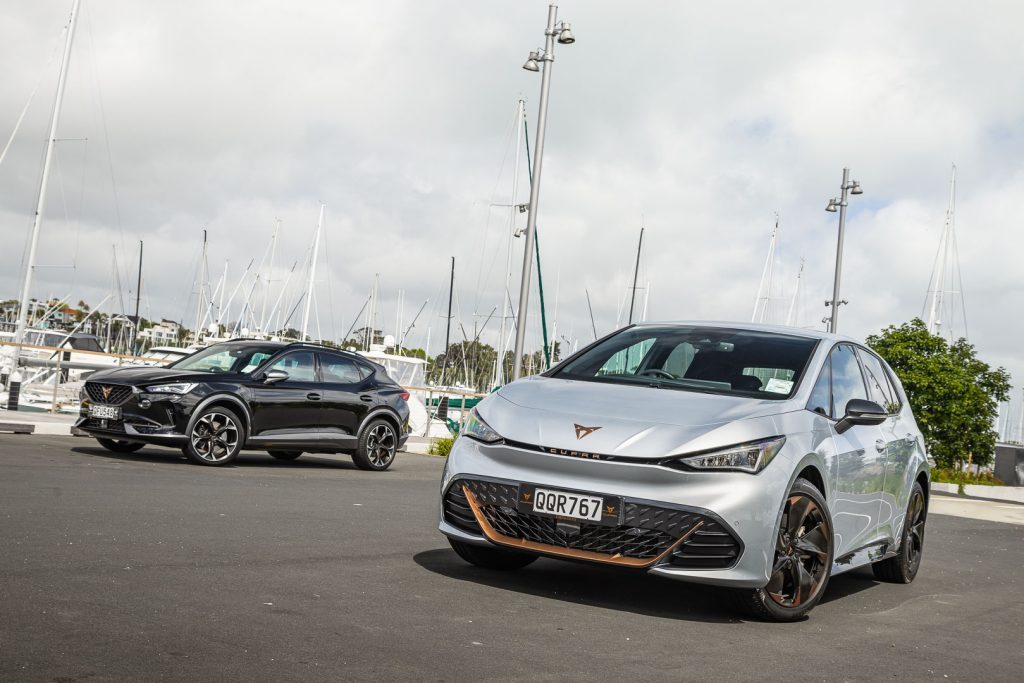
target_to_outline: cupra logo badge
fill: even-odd
[[[589,427],[574,423],[575,430],[577,441],[585,437],[602,428],[601,426],[597,426]]]
[[[109,399],[113,389],[113,387],[109,386],[102,386],[101,388],[102,394],[105,400]]]

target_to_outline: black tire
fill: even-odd
[[[118,453],[130,453],[135,452],[143,448],[145,444],[136,442],[103,438],[97,438],[98,443],[107,450]]]
[[[232,410],[218,406],[213,406],[203,410],[194,420],[188,432],[188,441],[182,450],[192,463],[208,466],[223,466],[232,463],[237,457],[245,442],[245,426],[241,418]]]
[[[273,458],[284,461],[293,461],[300,457],[304,452],[300,451],[272,450],[268,452]]]
[[[794,484],[787,499],[777,535],[774,561],[768,584],[762,588],[737,590],[735,594],[742,608],[753,617],[766,621],[789,622],[801,619],[820,601],[828,582],[834,555],[833,525],[824,497],[812,483],[799,478]]]
[[[882,581],[905,584],[911,583],[916,576],[922,559],[927,507],[923,490],[919,483],[915,482],[912,488],[898,554],[894,557],[872,564],[872,569],[876,578]]]
[[[356,451],[352,455],[353,462],[359,469],[377,471],[387,470],[393,462],[397,451],[398,441],[397,432],[391,422],[381,417],[370,421],[362,431],[359,438]]]
[[[476,566],[488,569],[505,571],[518,570],[532,563],[537,559],[536,555],[513,551],[495,547],[487,547],[466,543],[449,537],[449,542],[454,551],[465,561]]]

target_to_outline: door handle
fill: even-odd
[[[371,402],[374,400],[373,396],[364,394],[360,396],[360,400],[364,402]]]
[[[317,393],[308,393],[306,396],[307,399],[316,401],[321,399],[321,394]]]
[[[886,442],[882,439],[877,439],[875,442],[875,447],[878,452],[884,452],[886,449]]]

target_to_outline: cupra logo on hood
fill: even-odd
[[[602,428],[601,426],[597,426],[589,427],[574,423],[575,430],[577,441],[585,437]]]

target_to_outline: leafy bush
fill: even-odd
[[[975,485],[1004,486],[1004,483],[997,478],[992,473],[986,472],[974,474],[954,468],[937,467],[932,470],[932,481],[938,483],[946,483],[962,485],[968,484]]]
[[[428,450],[429,454],[447,457],[450,452],[454,442],[454,438],[436,438],[432,440]]]

